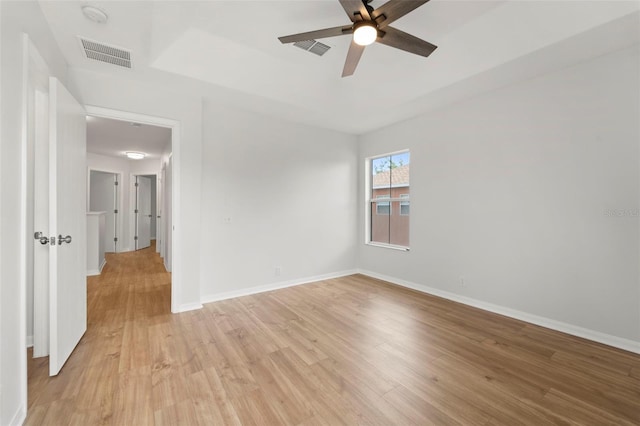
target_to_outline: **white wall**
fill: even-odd
[[[360,206],[359,267],[364,270],[478,300],[631,341],[640,342],[639,228],[639,120],[640,70],[637,46],[469,100],[363,136],[360,143],[361,176],[365,157],[405,148],[411,149],[411,251],[407,253],[364,245],[363,201]],[[617,209],[621,217],[606,215],[608,209]],[[365,200],[361,182],[360,200]],[[466,288],[459,284],[463,276]]]
[[[177,276],[182,284],[172,303],[182,310],[200,306],[199,278],[200,274],[200,258],[198,250],[200,246],[200,208],[202,156],[202,103],[200,98],[182,94],[178,88],[172,91],[163,86],[135,80],[129,72],[115,72],[111,74],[104,74],[78,69],[69,69],[70,82],[83,104],[176,120],[180,122],[180,146],[178,151],[174,148],[174,155],[179,152],[179,157],[173,161],[179,162],[179,172],[180,181],[173,183],[180,186],[180,214],[174,226],[180,233],[181,240],[177,242],[177,250],[181,256],[181,268],[177,271],[175,258],[173,262],[174,283]],[[149,174],[149,172],[137,171],[131,173]]]
[[[22,33],[27,32],[49,66],[52,73],[62,81],[66,81],[66,66],[36,2],[0,2],[1,54],[2,70],[0,84],[2,92],[0,103],[1,130],[0,159],[0,191],[2,195],[0,231],[0,289],[2,296],[0,300],[0,340],[2,346],[0,362],[0,424],[8,424],[21,421],[26,413],[26,358],[25,354],[26,336],[26,288],[24,284],[27,261],[22,255],[22,242],[31,243],[27,238],[34,231],[26,228],[25,212],[21,211],[20,187],[19,180],[25,169],[33,166],[21,161],[22,65]]]
[[[294,124],[205,101],[203,111],[203,153],[201,255],[200,285],[204,301],[241,293],[255,287],[298,281],[307,278],[353,270],[355,265],[357,162],[357,145],[355,136]],[[275,267],[281,267],[280,274],[276,276]]]

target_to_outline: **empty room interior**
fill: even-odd
[[[640,1],[488,0],[9,1],[0,0],[0,236],[0,425],[453,425],[640,425]]]

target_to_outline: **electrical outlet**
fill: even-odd
[[[280,276],[281,274],[281,268],[280,266],[276,266],[274,269],[274,272],[275,276]]]

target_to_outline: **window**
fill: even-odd
[[[391,206],[389,201],[376,201],[376,214],[379,215],[390,215],[391,211]],[[387,200],[390,198],[389,195],[378,195],[375,200]]]
[[[367,158],[367,179],[368,185],[366,189],[367,197],[367,243],[377,245],[408,249],[409,245],[410,188],[409,176],[410,164],[410,155],[408,151]]]
[[[400,201],[400,215],[404,216],[408,216],[410,211],[410,205],[409,201]],[[400,198],[406,200],[408,200],[409,196],[409,194],[400,194]]]

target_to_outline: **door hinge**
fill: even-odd
[[[118,209],[115,209],[114,212],[116,215],[118,213]]]
[[[118,238],[116,237],[114,237],[114,242],[117,242],[118,240]]]
[[[135,208],[134,213],[138,214],[136,213],[139,213],[139,211],[140,210],[136,209]]]
[[[115,186],[118,186],[119,184],[118,180],[117,182],[116,180],[114,183]]]
[[[137,241],[138,240],[138,236],[134,236],[134,240]]]
[[[136,182],[135,185],[137,187],[140,185]]]

